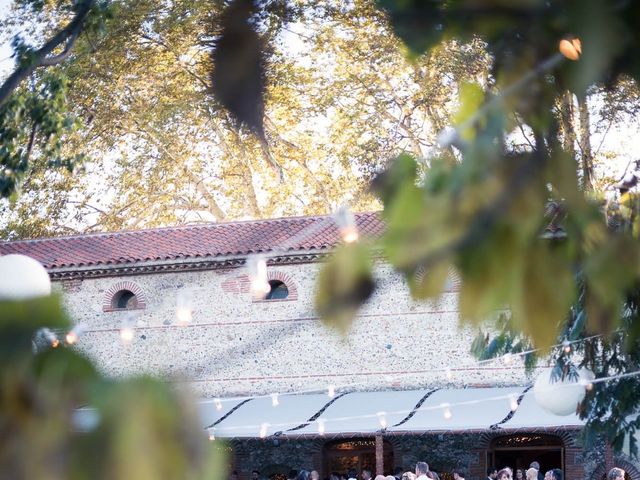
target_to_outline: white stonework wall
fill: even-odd
[[[469,327],[459,329],[456,286],[451,286],[437,302],[412,302],[402,277],[382,262],[376,268],[379,288],[361,312],[346,339],[324,326],[313,311],[313,300],[318,263],[269,266],[270,277],[287,278],[292,300],[254,302],[246,291],[248,285],[244,269],[173,272],[84,279],[62,287],[65,304],[74,322],[84,323],[87,328],[78,345],[109,377],[146,373],[191,386],[197,396],[209,397],[320,389],[330,384],[341,385],[358,383],[349,390],[393,389],[452,385],[458,387],[470,385],[523,384],[528,381],[520,362],[506,366],[497,361],[479,368],[468,351],[474,334]],[[135,314],[136,333],[134,341],[125,347],[120,341],[119,328],[128,312],[104,310],[116,283],[133,281],[144,295],[145,309],[131,311]],[[193,321],[185,326],[177,326],[175,318],[175,297],[181,289],[189,289],[193,296]],[[446,368],[452,369],[452,380],[447,379]]]

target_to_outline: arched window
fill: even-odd
[[[289,295],[289,290],[286,284],[279,280],[270,280],[269,283],[270,287],[271,287],[269,292],[265,298],[265,300],[273,300],[286,299]]]
[[[138,308],[138,300],[135,294],[129,290],[121,290],[116,292],[112,298],[111,304],[111,308],[115,310],[125,310],[134,309]]]

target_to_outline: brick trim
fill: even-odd
[[[147,304],[147,300],[146,295],[139,285],[130,281],[121,281],[112,285],[105,294],[103,301],[103,312],[123,311],[124,309],[113,308],[113,302],[114,296],[119,292],[125,290],[131,291],[136,296],[137,302],[137,307],[129,310],[142,310],[146,308]]]
[[[286,273],[272,268],[267,270],[267,280],[277,280],[282,282],[287,286],[289,294],[286,299],[261,300],[263,299],[253,300],[254,303],[274,303],[279,302],[294,301],[298,300],[298,292],[296,284],[292,277]],[[221,285],[223,292],[235,294],[250,294],[250,282],[249,277],[245,274],[241,274],[223,281]]]
[[[254,300],[254,303],[260,303],[269,302],[267,303],[286,301],[294,301],[298,300],[298,294],[297,287],[290,275],[281,271],[271,269],[267,271],[267,276],[269,281],[275,280],[280,281],[286,285],[288,290],[288,294],[287,298],[283,299],[265,300]]]
[[[640,480],[640,470],[639,466],[634,463],[624,455],[614,455],[614,466],[621,468],[627,473],[632,480]],[[600,464],[594,471],[591,476],[591,480],[600,480],[604,477],[607,472],[607,468],[604,464]]]

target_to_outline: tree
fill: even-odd
[[[492,57],[490,82],[463,84],[455,130],[441,132],[440,144],[453,147],[458,163],[437,154],[426,162],[402,154],[373,184],[383,203],[387,230],[378,246],[395,267],[405,273],[413,295],[419,299],[438,296],[452,268],[461,276],[460,308],[463,320],[494,333],[481,332],[473,349],[482,358],[537,349],[527,360],[530,367],[538,357],[555,356],[558,376],[575,375],[575,366],[588,365],[599,377],[634,372],[640,368],[637,305],[639,271],[637,196],[626,192],[637,183],[624,184],[617,201],[604,203],[593,194],[594,151],[590,141],[590,121],[586,95],[594,89],[612,96],[617,82],[636,84],[640,74],[640,64],[636,58],[638,7],[634,2],[510,2],[508,7],[499,1],[469,2],[463,0],[448,2],[378,2],[388,13],[395,30],[416,58],[452,38],[462,42],[479,37]],[[349,245],[338,251],[322,272],[316,306],[328,322],[344,328],[374,288],[369,260],[373,251],[366,245]],[[626,433],[634,433],[640,425],[637,376],[597,385],[580,410],[587,421],[586,436],[592,438],[601,432],[618,449]],[[566,338],[584,339],[579,348],[581,356],[571,358],[552,346]],[[513,133],[529,133],[529,147],[513,148]],[[509,315],[494,315],[508,306]],[[337,278],[349,279],[337,286]]]
[[[267,81],[265,95],[265,144],[222,109],[210,93],[211,46],[219,8],[215,3],[193,7],[190,2],[119,2],[103,36],[88,34],[77,41],[72,59],[57,68],[68,84],[67,101],[72,116],[80,125],[72,132],[64,132],[64,154],[69,157],[83,155],[85,171],[72,174],[65,192],[52,182],[49,195],[57,199],[59,218],[38,209],[44,177],[52,175],[46,164],[33,162],[20,185],[21,193],[7,213],[4,237],[48,235],[69,232],[69,225],[89,231],[160,226],[180,223],[282,215],[327,213],[346,200],[359,210],[380,208],[374,196],[368,192],[369,181],[388,159],[407,149],[420,156],[434,148],[437,129],[450,121],[460,81],[486,77],[488,58],[481,43],[449,44],[413,64],[407,61],[381,13],[369,1],[361,1],[348,8],[330,8],[319,12],[303,2],[292,3],[284,24],[279,11],[260,13],[267,37],[274,45],[267,53]],[[286,37],[306,53],[302,62],[282,43]],[[36,156],[46,158],[48,153],[37,150]],[[24,21],[34,13],[24,11]],[[279,179],[281,169],[286,182]]]

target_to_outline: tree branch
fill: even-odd
[[[35,71],[38,67],[54,65],[63,61],[70,55],[70,52],[82,29],[90,11],[96,0],[83,0],[78,4],[78,8],[75,16],[67,26],[61,30],[48,41],[39,49],[34,52],[34,59],[27,64],[19,66],[5,81],[0,88],[0,106],[4,104],[16,88]],[[61,54],[50,57],[54,50],[65,43],[65,49]]]

